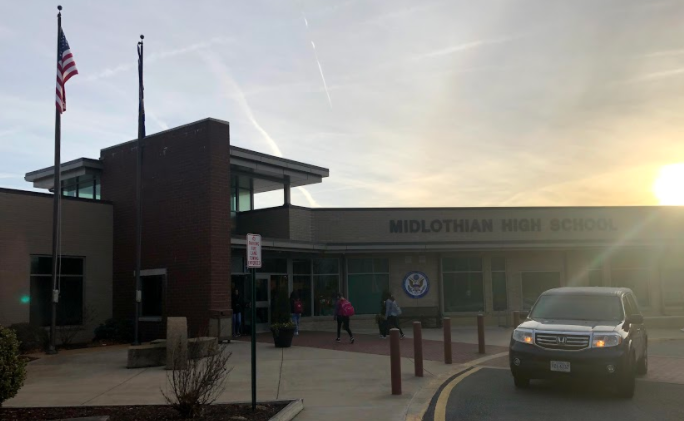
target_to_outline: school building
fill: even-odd
[[[249,297],[251,278],[245,264],[245,235],[251,233],[262,234],[264,265],[256,274],[257,328],[268,329],[275,294],[298,291],[304,300],[303,327],[316,328],[317,323],[331,324],[333,293],[342,292],[356,307],[355,321],[371,325],[385,293],[394,293],[407,318],[419,318],[429,325],[446,315],[471,324],[473,315],[485,313],[488,323],[510,324],[512,310],[527,310],[543,290],[560,286],[619,286],[633,289],[646,316],[657,318],[684,315],[684,208],[649,206],[619,207],[418,208],[353,208],[306,208],[290,204],[290,188],[323,182],[329,175],[329,169],[231,146],[228,122],[208,118],[149,136],[143,140],[142,193],[142,299],[141,336],[146,340],[164,337],[166,316],[186,316],[192,332],[216,334],[221,319],[221,335],[230,335],[231,290],[236,287]],[[98,159],[83,158],[62,164],[62,237],[58,325],[83,325],[87,333],[106,318],[133,318],[135,313],[136,140],[102,149]],[[28,172],[24,178],[45,193],[0,188],[0,324],[26,322],[48,326],[50,314],[53,167]],[[254,210],[254,196],[269,191],[282,191],[282,206]]]

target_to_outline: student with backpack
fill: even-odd
[[[345,330],[349,335],[350,339],[350,343],[353,344],[355,340],[349,326],[350,317],[354,315],[354,309],[350,302],[340,295],[339,293],[338,296],[335,308],[334,317],[337,322],[337,336],[336,341],[339,342],[341,341],[341,328],[343,325]]]
[[[301,316],[303,312],[303,304],[299,295],[296,291],[293,290],[290,297],[290,306],[292,322],[295,324],[295,331],[294,335],[299,335],[299,324]]]
[[[405,338],[403,332],[398,322],[398,316],[402,313],[400,308],[396,302],[394,295],[390,295],[386,302],[386,311],[387,327],[387,331],[392,328],[396,328],[399,329],[401,338]]]

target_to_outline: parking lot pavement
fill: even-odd
[[[459,381],[448,393],[448,399],[441,399],[444,404],[443,412],[437,411],[437,418],[434,416],[440,393],[436,395],[424,417],[424,421],[439,421],[443,419],[456,421],[501,420],[512,421],[537,419],[598,421],[606,418],[624,420],[655,420],[664,421],[684,419],[684,408],[681,404],[681,399],[684,394],[684,385],[646,381],[637,382],[637,387],[634,398],[630,400],[618,398],[610,388],[596,384],[561,382],[533,381],[528,389],[516,389],[508,370],[475,367],[474,371]]]

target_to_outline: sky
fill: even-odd
[[[684,162],[684,0],[568,0],[406,1],[402,0],[144,1],[91,2],[63,0],[63,27],[80,72],[66,84],[67,110],[62,119],[62,162],[81,157],[99,158],[100,149],[137,137],[137,40],[145,34],[145,99],[148,134],[209,117],[230,121],[232,145],[329,168],[331,174],[323,183],[293,190],[293,204],[315,207],[434,207],[648,205],[659,204],[652,187],[664,167]],[[0,45],[6,64],[0,67],[0,187],[31,190],[31,184],[23,180],[24,173],[53,165],[56,20],[56,2],[1,0]],[[257,195],[258,207],[282,205],[282,192]],[[670,189],[684,189],[683,181],[669,180]]]

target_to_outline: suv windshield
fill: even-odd
[[[530,317],[538,319],[586,320],[607,321],[621,321],[623,318],[623,311],[619,296],[564,295],[545,295],[540,297],[532,310]]]

